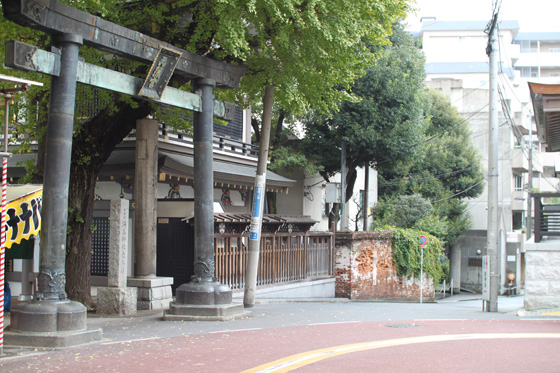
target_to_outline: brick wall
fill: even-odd
[[[336,286],[335,293],[336,297],[347,298],[358,300],[397,300],[414,301],[419,300],[420,278],[404,278],[397,275],[396,267],[393,262],[391,241],[389,232],[376,232],[352,232],[336,233],[335,242],[335,264]],[[423,288],[423,301],[434,301],[434,290],[433,281],[424,275]]]

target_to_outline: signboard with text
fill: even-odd
[[[490,301],[490,260],[488,255],[484,255],[482,258],[482,299],[488,301]]]
[[[258,240],[261,232],[263,205],[265,179],[265,175],[257,175],[256,180],[253,197],[253,202],[251,218],[250,229],[250,240]]]
[[[155,99],[161,99],[163,92],[167,85],[176,67],[178,62],[181,57],[181,53],[172,49],[164,47],[161,48],[153,63],[148,75],[139,93],[140,96],[144,96]]]

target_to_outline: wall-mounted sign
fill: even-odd
[[[156,99],[161,99],[163,92],[169,81],[181,56],[181,53],[170,48],[161,47],[152,65],[148,75],[138,95]]]
[[[42,188],[23,195],[19,194],[19,196],[9,202],[7,206],[6,215],[6,249],[11,248],[13,244],[19,244],[22,240],[29,239],[30,237],[38,235],[41,227]],[[8,187],[8,194],[10,194],[10,189],[13,188],[16,193],[21,193],[21,188],[16,187]]]
[[[506,237],[506,242],[511,243],[515,243],[520,242],[520,237],[519,239],[520,234],[516,232],[507,232]]]

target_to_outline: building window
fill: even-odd
[[[522,67],[516,69],[521,71],[521,77],[527,78],[532,77],[537,77],[538,73],[538,69],[535,67]]]
[[[514,175],[514,191],[523,191],[523,176],[519,175]]]
[[[538,51],[538,43],[535,41],[534,41],[525,40],[521,41],[521,52],[524,53],[537,53]]]
[[[512,215],[512,226],[513,230],[518,230],[523,228],[523,213],[521,212],[513,212]]]
[[[552,53],[560,53],[560,48],[549,48],[549,52]]]

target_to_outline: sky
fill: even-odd
[[[499,16],[498,18],[502,20],[518,20],[520,27],[520,32],[560,32],[560,22],[559,18],[560,10],[560,0],[502,0]],[[408,29],[412,31],[420,31],[420,17],[435,17],[439,21],[491,20],[492,12],[492,0],[416,0],[415,7],[419,9],[415,14],[410,14],[406,21],[409,25]]]

